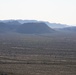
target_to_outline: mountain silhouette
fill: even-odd
[[[0,33],[13,32],[19,33],[30,34],[39,34],[50,33],[55,32],[55,30],[51,28],[46,24],[43,22],[34,22],[26,23],[22,24],[17,21],[10,21],[5,23],[1,22],[0,23]]]
[[[60,29],[61,31],[65,31],[66,33],[66,31],[71,32],[76,32],[76,26],[70,26],[72,27],[68,27]]]
[[[25,23],[18,27],[17,32],[20,33],[32,34],[36,34],[49,33],[54,32],[56,31],[51,28],[46,24],[42,22],[37,22],[39,23]]]
[[[10,25],[8,25],[4,23],[0,22],[0,33],[3,33],[11,30],[9,26]]]
[[[12,22],[8,22],[6,23],[0,22],[0,33],[12,32],[16,30],[19,26],[20,25],[22,24]]]

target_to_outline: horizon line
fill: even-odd
[[[16,20],[28,20],[35,21],[46,22],[52,23],[65,25],[72,26],[76,26],[76,25],[68,24],[56,22],[52,22],[44,20],[40,20],[34,19],[0,19],[0,21],[8,20],[6,21],[11,20],[11,21]]]

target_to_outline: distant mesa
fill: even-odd
[[[11,32],[15,31],[19,26],[19,24],[15,24],[13,21],[13,23],[11,22],[3,23],[5,22],[0,22],[0,33],[4,33]]]
[[[76,29],[76,27],[72,28],[74,27],[70,28],[69,27],[69,26],[65,24],[62,24],[52,23],[44,21],[30,20],[0,20],[0,33],[4,33],[8,32],[6,33],[11,32],[19,33],[28,34],[41,34],[50,33],[57,32],[57,30],[66,31],[66,30],[75,31]]]
[[[16,21],[12,20],[8,20],[10,21],[4,21],[0,22],[0,33],[7,33],[5,32],[9,33],[7,32],[13,32],[27,34],[39,34],[50,33],[55,32],[55,30],[49,27],[46,23],[42,22],[35,22],[37,21],[32,22],[28,22],[21,24],[19,21],[15,20]]]
[[[17,32],[21,33],[32,34],[37,34],[48,33],[55,32],[55,30],[51,28],[46,24],[42,22],[38,22],[40,23],[25,23],[20,26],[19,27],[17,30]]]
[[[65,31],[72,32],[76,32],[76,26],[72,26],[68,27],[60,29],[60,30]]]
[[[3,33],[9,31],[10,28],[9,28],[7,24],[0,22],[0,33]]]

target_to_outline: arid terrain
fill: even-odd
[[[0,75],[76,75],[76,35],[74,34],[66,33],[62,35],[61,33],[58,34],[54,33],[56,34],[46,35],[47,34],[43,35],[29,35],[13,33],[9,33],[7,34],[0,34]]]

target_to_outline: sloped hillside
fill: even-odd
[[[52,29],[48,26],[46,26],[48,25],[42,22],[40,23],[25,23],[22,25],[18,27],[17,32],[21,33],[32,34],[36,33],[35,34],[37,33],[38,34],[41,33],[39,34],[45,33],[49,33],[54,32],[56,31]]]

